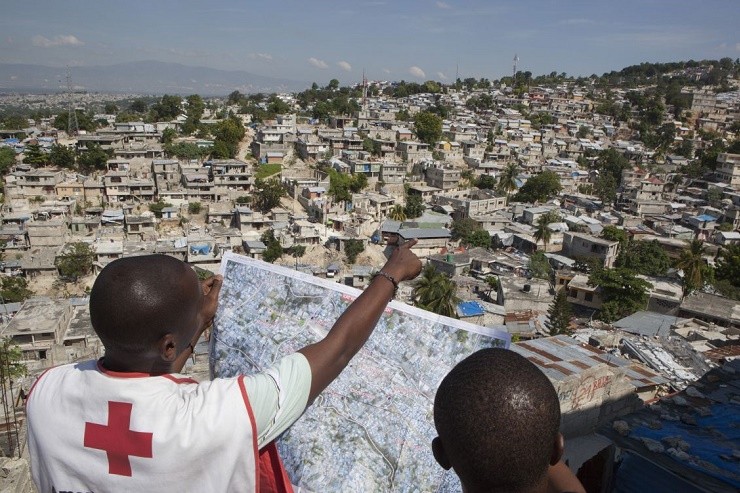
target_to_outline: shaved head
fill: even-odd
[[[453,368],[440,384],[434,400],[434,421],[442,446],[451,465],[469,491],[504,492],[526,491],[542,480],[548,469],[554,444],[558,436],[560,421],[560,407],[555,389],[546,376],[532,363],[514,351],[503,349],[483,349],[466,358]]]
[[[190,337],[198,325],[198,313],[201,297],[201,289],[196,275],[192,269],[180,260],[164,255],[148,255],[118,259],[106,266],[95,281],[90,295],[90,314],[93,327],[107,349],[130,353],[141,353],[150,350],[162,336],[169,333],[179,337]]]

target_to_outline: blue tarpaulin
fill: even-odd
[[[191,254],[196,254],[205,255],[210,253],[211,249],[210,245],[206,244],[204,245],[192,245],[190,246],[190,250]]]
[[[466,317],[479,316],[484,314],[484,309],[478,302],[474,301],[466,301],[464,302],[460,302],[457,307],[457,311],[461,317]]]

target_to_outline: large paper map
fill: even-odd
[[[331,384],[279,441],[279,449],[292,481],[307,492],[459,491],[458,481],[436,464],[431,452],[431,441],[435,435],[432,413],[434,396],[439,382],[458,361],[480,348],[509,345],[507,333],[439,316],[395,301],[390,303],[369,341],[336,381]],[[259,371],[284,356],[321,339],[360,291],[348,286],[233,254],[225,254],[220,268],[225,281],[221,290],[211,350],[212,374],[224,377]]]

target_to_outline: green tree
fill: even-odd
[[[27,281],[25,278],[17,276],[2,276],[0,279],[0,294],[5,303],[20,302],[25,300],[34,294],[28,287]]]
[[[474,231],[465,238],[463,242],[466,246],[471,247],[490,248],[492,241],[490,233],[486,230],[480,229],[481,230]]]
[[[388,216],[391,220],[402,222],[406,220],[406,215],[404,207],[400,204],[396,204],[389,212]]]
[[[173,120],[182,113],[182,97],[175,95],[170,95],[164,94],[161,99],[150,108],[150,118],[154,121],[164,121]]]
[[[381,152],[381,145],[379,141],[366,137],[362,141],[363,150],[369,153],[373,156],[380,156]]]
[[[261,241],[266,245],[266,249],[263,255],[262,259],[267,262],[272,263],[279,259],[283,255],[284,251],[278,240],[275,238],[273,230],[269,230],[262,234]]]
[[[22,116],[18,115],[9,115],[2,118],[2,124],[1,128],[8,130],[22,130],[28,127],[28,119]]]
[[[202,209],[202,204],[199,202],[190,202],[188,205],[188,210],[189,214],[194,215],[196,215],[200,213]]]
[[[544,202],[556,196],[562,189],[559,176],[554,171],[546,170],[528,179],[526,183],[520,188],[513,200],[523,202]]]
[[[12,148],[6,147],[0,147],[0,175],[5,175],[16,162],[16,156],[15,152]]]
[[[89,244],[82,242],[77,242],[66,245],[63,251],[55,260],[55,264],[63,280],[70,279],[75,283],[79,277],[86,275],[92,271],[93,262],[95,254],[92,248]]]
[[[50,163],[55,166],[70,169],[74,168],[76,160],[76,154],[74,150],[66,146],[55,144],[53,144],[51,150],[49,157]]]
[[[187,97],[186,100],[187,105],[186,108],[186,119],[182,127],[182,134],[189,135],[197,130],[199,124],[205,108],[205,104],[201,96],[195,94]]]
[[[23,155],[24,155],[23,160],[24,163],[33,165],[38,166],[42,166],[48,164],[49,160],[49,155],[41,149],[40,145],[36,144],[30,144],[26,146]]]
[[[442,137],[442,125],[443,121],[441,117],[429,111],[425,111],[417,114],[414,119],[415,131],[419,140],[430,145],[434,145]]]
[[[147,112],[149,107],[146,101],[142,99],[136,99],[130,104],[129,108],[131,112],[142,114]]]
[[[104,104],[104,112],[109,115],[116,114],[119,110],[118,106],[114,103],[109,103]]]
[[[344,250],[347,257],[347,262],[351,265],[355,263],[358,255],[364,251],[365,247],[363,241],[358,239],[348,239],[345,243]]]
[[[498,291],[499,286],[500,282],[497,276],[490,275],[485,278],[486,283],[489,288],[487,296],[489,300],[493,300],[492,294],[493,290]]]
[[[612,322],[646,308],[648,297],[648,290],[652,287],[651,283],[640,278],[630,270],[623,268],[606,269],[598,268],[592,271],[589,277],[588,285],[601,288],[601,294],[604,301],[598,318],[606,322]]]
[[[476,220],[469,218],[463,218],[453,221],[451,227],[451,240],[465,240],[475,232],[483,229],[481,225]]]
[[[107,160],[109,159],[110,155],[97,144],[92,144],[87,147],[87,150],[78,155],[77,161],[79,167],[82,172],[91,172],[94,170],[102,170],[106,169]]]
[[[172,204],[165,202],[160,198],[157,202],[150,203],[148,207],[151,212],[154,213],[155,217],[160,218],[162,217],[162,210],[166,207],[172,207]]]
[[[639,274],[650,276],[662,276],[666,274],[671,265],[671,261],[662,246],[655,240],[651,241],[630,241],[626,243],[625,247],[620,247],[620,252],[616,262],[616,267],[623,267]]]
[[[353,193],[358,193],[368,186],[368,180],[367,176],[363,173],[356,173],[352,175],[352,178],[349,183],[349,190]]]
[[[400,109],[396,114],[396,121],[401,121],[405,122],[410,121],[411,118],[409,113],[408,110],[404,109]]]
[[[306,251],[306,246],[304,245],[293,245],[293,246],[288,249],[287,248],[287,253],[294,257],[296,265],[296,269],[297,268],[298,258],[300,258],[304,256]]]
[[[621,185],[623,171],[631,167],[630,161],[612,147],[604,150],[600,151],[594,165],[602,177],[605,173],[611,174],[617,186]]]
[[[740,245],[732,244],[724,247],[720,250],[719,255],[716,261],[715,274],[717,280],[728,280],[735,286],[740,287]]]
[[[492,190],[496,188],[497,183],[495,177],[488,175],[483,175],[479,176],[475,183],[476,187],[480,189],[487,189]]]
[[[417,194],[407,194],[406,200],[405,211],[407,218],[412,219],[420,217],[424,212],[424,205],[421,196]]]
[[[547,247],[552,235],[552,230],[549,229],[549,224],[556,222],[561,218],[557,213],[551,211],[539,217],[536,223],[535,230],[533,235],[536,242],[542,241],[544,245],[544,250],[547,251]]]
[[[570,326],[570,322],[572,315],[572,308],[570,302],[567,301],[567,289],[564,288],[558,291],[551,304],[548,311],[548,320],[545,325],[550,336],[554,336],[560,334],[570,334],[572,331]]]
[[[264,213],[268,212],[279,205],[282,197],[285,196],[285,189],[279,180],[275,178],[264,180],[258,178],[255,181],[255,189],[253,205],[255,209]]]
[[[164,149],[166,154],[170,157],[174,156],[175,157],[186,160],[199,159],[204,157],[211,153],[213,149],[212,147],[204,148],[200,147],[194,143],[179,142],[177,143],[165,144]]]
[[[519,166],[515,163],[508,163],[502,172],[498,184],[498,190],[506,194],[507,202],[508,203],[509,196],[512,191],[517,190],[517,177],[519,173]]]
[[[528,268],[530,275],[534,278],[550,281],[552,276],[552,267],[550,266],[548,258],[540,251],[536,251],[530,256]]]
[[[177,136],[177,131],[173,128],[168,127],[163,130],[162,135],[162,143],[166,145],[171,144],[176,136]]]
[[[728,245],[721,250],[716,261],[714,288],[721,294],[732,299],[736,300],[740,299],[740,245]]]
[[[228,151],[228,158],[235,158],[238,151],[239,143],[244,137],[246,131],[241,121],[237,118],[229,118],[218,123],[215,127],[213,133],[215,140],[214,147],[218,146],[221,141]]]
[[[414,284],[413,298],[417,307],[445,316],[457,318],[456,307],[460,300],[456,295],[456,287],[453,281],[445,274],[437,271],[432,264],[428,264],[423,270],[421,275]]]
[[[711,282],[713,277],[712,269],[707,263],[705,259],[706,249],[702,241],[698,239],[693,239],[688,243],[686,248],[682,250],[676,262],[675,266],[683,271],[683,278],[682,280],[684,297],[695,290],[701,289],[707,282]]]
[[[351,200],[350,183],[352,178],[347,173],[341,173],[334,169],[328,171],[330,182],[328,193],[333,198],[335,202],[346,202]]]
[[[601,233],[601,237],[609,241],[618,241],[620,244],[620,250],[623,250],[629,241],[629,237],[627,232],[613,225],[608,225],[603,228]]]
[[[613,205],[617,197],[617,184],[613,175],[609,173],[602,174],[596,180],[593,187],[593,194],[597,196],[601,200],[603,205]]]

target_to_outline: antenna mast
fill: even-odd
[[[72,89],[71,75],[70,71],[69,66],[67,66],[66,75],[66,79],[68,98],[68,117],[67,134],[71,136],[72,135],[77,135],[79,132],[79,128],[74,101],[74,97]]]
[[[365,73],[365,69],[363,68],[362,90],[362,106],[364,111],[366,108],[367,101],[368,87],[367,79]]]

